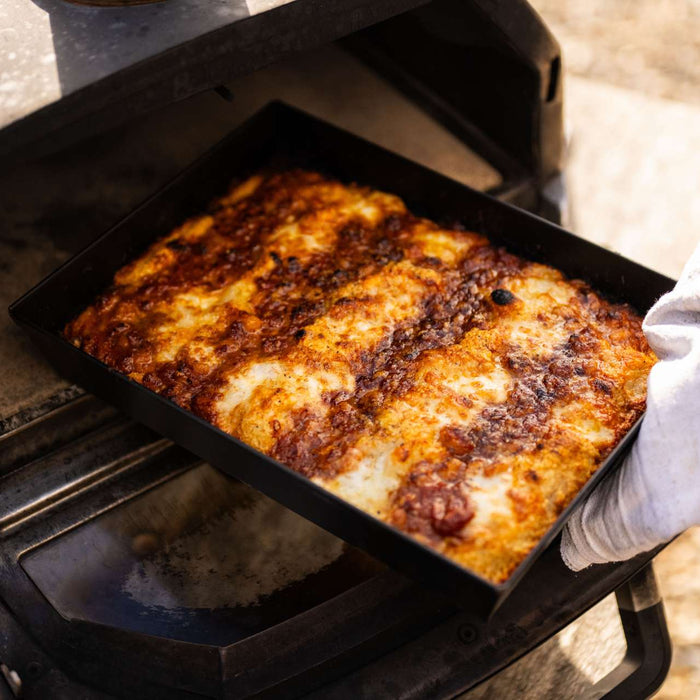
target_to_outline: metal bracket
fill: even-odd
[[[671,661],[672,649],[662,602],[651,562],[615,592],[627,645],[625,657],[617,667],[594,686],[593,691],[595,697],[607,700],[634,700],[648,698],[657,691],[667,676]]]

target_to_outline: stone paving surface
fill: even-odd
[[[700,104],[700,0],[529,0],[545,19],[547,24],[564,49],[564,62],[569,73],[588,77],[653,95]]]
[[[572,227],[579,234],[672,277],[677,276],[700,238],[700,105],[684,104],[642,94],[584,78],[570,76],[565,88],[565,108],[570,139],[567,176],[573,216]]]
[[[676,276],[700,239],[700,0],[686,0],[532,0],[562,45],[565,67],[565,105],[571,145],[567,167],[569,190],[573,207],[572,227],[576,232],[670,276]],[[677,539],[654,562],[663,596],[674,648],[673,668],[657,697],[666,700],[691,700],[700,697],[700,529],[692,529]],[[555,697],[579,697],[572,686],[551,694]],[[560,649],[566,630],[548,645]],[[615,654],[618,642],[600,643]],[[585,654],[579,654],[575,666],[585,664]],[[518,697],[544,697],[548,695],[527,693]],[[595,619],[588,626],[595,629]]]
[[[673,658],[671,670],[666,681],[657,697],[664,700],[693,700],[700,697],[700,529],[693,528],[682,535],[655,559],[655,568],[663,597],[673,646]]]

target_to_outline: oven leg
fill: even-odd
[[[651,562],[616,592],[617,602],[627,644],[627,651],[621,664],[594,686],[595,696],[609,700],[636,700],[650,697],[662,684],[668,674],[672,651],[662,602]]]

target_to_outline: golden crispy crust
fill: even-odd
[[[208,213],[190,219],[116,274],[113,285],[65,328],[65,336],[88,353],[298,471],[351,502],[492,581],[505,581],[645,408],[646,377],[655,360],[641,332],[641,321],[630,308],[605,302],[582,282],[568,280],[551,268],[526,261],[492,246],[481,236],[416,218],[396,196],[328,180],[316,173],[297,171],[252,176],[215,202]]]

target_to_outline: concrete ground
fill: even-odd
[[[571,136],[569,169],[574,228],[577,232],[671,276],[678,276],[685,261],[700,239],[700,105],[686,104],[632,91],[586,78],[567,76],[567,115]],[[700,531],[693,528],[670,546],[657,559],[655,567],[664,598],[674,650],[671,672],[658,697],[667,700],[689,700],[700,697]]]
[[[532,0],[562,45],[565,67],[565,103],[570,142],[568,172],[573,214],[572,227],[577,233],[671,276],[678,276],[686,259],[700,240],[700,1],[694,0],[592,0]],[[673,669],[657,697],[666,700],[689,700],[700,697],[700,530],[694,529],[681,536],[656,559],[656,570],[665,603],[674,649]]]

